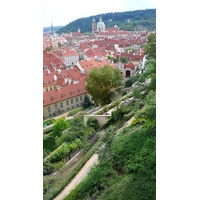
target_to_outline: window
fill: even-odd
[[[68,106],[69,105],[69,101],[66,101],[66,105]]]
[[[71,104],[73,104],[73,99],[71,99]]]
[[[80,101],[82,101],[82,96],[80,96]]]
[[[72,110],[74,107],[75,106],[72,106]]]
[[[49,114],[49,117],[53,116],[51,115],[53,114]]]
[[[46,88],[46,93],[48,90],[48,88]]]
[[[66,109],[69,110],[69,107]]]
[[[50,114],[51,110],[51,107],[48,107],[48,111]]]
[[[60,107],[63,108],[63,103],[60,103]]]
[[[50,87],[50,90],[52,90],[52,87]]]
[[[56,103],[55,107],[56,111],[58,111],[58,107]]]
[[[55,86],[54,84],[54,91],[56,87]]]
[[[76,102],[78,102],[78,96],[76,99]]]
[[[80,104],[77,104],[77,108],[79,105]]]

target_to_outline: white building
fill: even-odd
[[[97,32],[100,32],[105,31],[105,25],[103,21],[102,23],[102,20],[100,16],[99,22],[97,24]]]

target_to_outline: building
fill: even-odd
[[[131,62],[127,63],[129,64],[124,64],[120,62],[116,64],[116,68],[119,68],[123,74],[124,78],[129,78],[133,76],[136,68],[134,64]]]
[[[96,22],[93,16],[92,27],[92,34],[94,35],[96,32]]]
[[[53,25],[51,21],[51,36],[52,46],[53,48],[58,47],[58,44],[56,40],[56,36],[54,30],[53,29]]]
[[[91,69],[97,68],[104,67],[104,65],[109,65],[114,68],[115,68],[115,64],[111,61],[106,58],[107,57],[99,56],[94,56],[96,57],[92,57],[85,60],[81,60],[81,61],[77,63],[77,66],[80,71],[80,72],[84,73],[88,73]]]
[[[105,30],[105,25],[100,16],[99,22],[97,24],[97,32],[104,32]]]
[[[58,115],[62,113],[78,107],[82,106],[84,100],[84,96],[85,96],[87,92],[85,89],[86,79],[88,75],[80,73],[80,72],[76,66],[75,66],[68,70],[64,69],[59,69],[55,68],[55,70],[51,71],[50,70],[47,66],[45,66],[43,72],[43,119]]]

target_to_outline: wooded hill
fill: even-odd
[[[47,27],[43,27],[43,32],[50,32],[51,30],[51,26]],[[53,26],[54,31],[56,31],[62,28],[64,26]]]
[[[137,30],[144,30],[142,29],[150,30],[154,30],[156,27],[156,9],[148,9],[144,10],[140,10],[132,11],[109,13],[101,14],[84,18],[81,18],[71,22],[65,26],[58,30],[56,32],[60,34],[63,33],[76,32],[79,26],[82,32],[86,33],[90,33],[92,28],[92,24],[93,16],[96,21],[96,24],[99,20],[99,19],[101,15],[102,20],[105,24],[106,28],[113,27],[116,25],[122,30],[132,31]]]

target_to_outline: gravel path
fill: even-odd
[[[75,177],[63,190],[56,198],[53,199],[56,200],[61,200],[70,193],[71,190],[73,189],[83,180],[90,170],[93,165],[94,167],[94,164],[97,164],[98,160],[98,155],[96,154],[94,154],[87,162]]]

